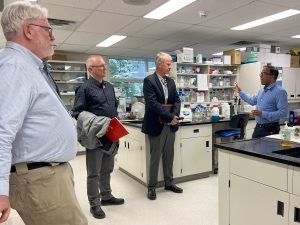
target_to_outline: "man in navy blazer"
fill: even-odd
[[[160,158],[162,154],[163,171],[164,173],[165,189],[178,193],[183,193],[182,189],[176,186],[173,182],[173,169],[174,151],[175,133],[178,129],[178,122],[180,111],[180,99],[176,89],[175,81],[167,76],[170,72],[172,59],[171,56],[163,52],[159,52],[156,57],[156,70],[154,74],[150,75],[144,79],[143,91],[145,100],[145,112],[142,129],[142,132],[148,135],[150,146],[150,168],[148,188],[148,192],[147,197],[151,200],[156,200],[156,194],[155,190],[156,186]]]

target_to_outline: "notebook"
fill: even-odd
[[[109,126],[106,132],[106,136],[107,136],[109,140],[113,142],[118,140],[122,137],[127,135],[128,133],[128,132],[121,122],[115,117],[111,119]]]

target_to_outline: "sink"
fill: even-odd
[[[283,150],[273,151],[273,153],[287,156],[298,158],[300,158],[300,148],[295,148],[293,149],[287,149]]]

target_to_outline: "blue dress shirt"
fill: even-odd
[[[0,195],[8,195],[9,191],[9,177],[11,165],[22,162],[63,162],[71,160],[76,156],[77,148],[77,141],[75,125],[72,119],[59,99],[57,95],[48,84],[45,72],[43,72],[43,62],[29,50],[14,42],[7,42],[6,47],[0,51],[0,151]]]
[[[263,115],[259,116],[256,116],[255,119],[258,124],[272,123],[277,122],[282,118],[286,118],[288,115],[288,107],[287,92],[275,82],[267,87],[263,88],[259,91],[257,96],[250,96],[242,91],[240,93],[240,97],[246,102],[251,105],[256,105],[256,109],[261,110]]]

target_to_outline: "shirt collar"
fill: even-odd
[[[93,83],[99,87],[104,87],[102,86],[106,84],[104,83],[106,83],[103,79],[102,82],[97,81],[96,79],[91,76],[90,77],[89,79],[93,82],[91,83]]]
[[[13,49],[26,56],[29,57],[29,58],[34,65],[38,68],[42,70],[44,65],[43,66],[43,61],[34,54],[31,51],[19,44],[11,41],[7,41],[6,45],[6,49],[7,48]]]
[[[276,84],[276,80],[275,82],[266,87],[265,85],[264,90],[266,91],[270,90],[275,87]]]
[[[161,82],[162,82],[166,81],[166,77],[163,78],[163,77],[156,73],[156,74],[158,77],[160,81]]]

